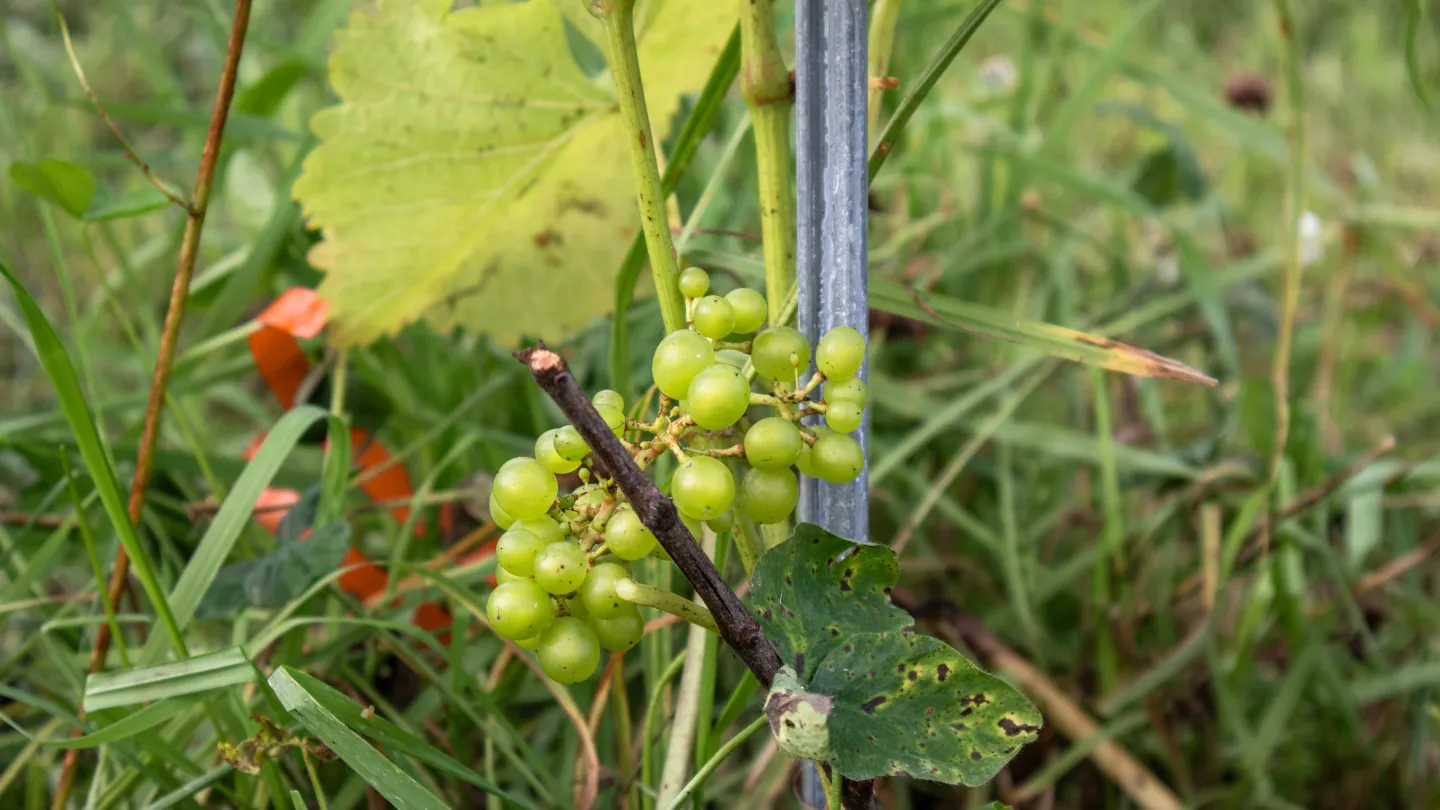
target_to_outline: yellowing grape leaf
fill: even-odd
[[[438,331],[459,328],[488,333],[505,345],[525,335],[555,340],[610,309],[614,273],[639,225],[627,144],[609,74],[592,81],[575,63],[566,39],[563,2],[581,8],[582,0],[530,0],[518,3],[491,2],[452,12],[450,0],[380,0],[374,11],[356,11],[338,35],[329,73],[340,103],[317,114],[311,125],[321,142],[307,160],[294,192],[311,224],[324,234],[309,259],[327,275],[318,292],[330,305],[333,341],[340,345],[366,343],[423,317]],[[640,61],[655,138],[666,138],[681,95],[702,87],[735,22],[736,4],[649,0],[637,12]],[[573,16],[571,22],[606,48],[598,24]]]

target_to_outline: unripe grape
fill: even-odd
[[[676,400],[686,399],[691,381],[701,371],[714,365],[714,350],[709,340],[697,332],[686,329],[670,333],[658,345],[652,361],[652,373],[656,384],[662,393]]]
[[[562,429],[552,429],[540,434],[535,443],[535,457],[546,469],[555,474],[563,474],[572,472],[579,467],[581,461],[567,459],[558,452],[554,446],[554,441]]]
[[[495,571],[496,585],[519,579],[533,579],[530,577],[525,577],[512,573],[502,566],[498,564]]]
[[[516,579],[497,586],[487,599],[486,614],[491,627],[502,636],[512,639],[527,639],[540,634],[551,622],[554,617],[554,607],[550,596],[532,579]]]
[[[861,425],[863,408],[852,401],[841,401],[828,405],[826,415],[826,424],[838,433],[848,433],[855,430]]]
[[[689,516],[681,510],[680,515],[682,523],[697,542],[701,540],[703,529],[701,520]]]
[[[590,624],[597,636],[601,646],[612,652],[625,652],[637,645],[644,635],[644,620],[638,608],[631,606],[627,610],[614,617],[604,619],[592,618]]]
[[[588,611],[582,601],[576,596],[562,599],[567,615],[573,616],[582,620],[588,622],[590,618]]]
[[[611,389],[603,389],[595,394],[592,398],[592,404],[597,407],[604,405],[612,407],[623,412],[625,408],[623,396],[618,392]]]
[[[581,436],[576,428],[572,426],[564,426],[558,430],[552,441],[552,445],[557,454],[568,461],[580,462],[590,453],[590,449]]]
[[[600,656],[599,640],[593,629],[583,621],[574,617],[560,617],[542,635],[538,656],[542,668],[548,677],[562,684],[574,684],[589,678],[598,667]]]
[[[816,363],[818,368],[828,379],[843,380],[854,376],[864,362],[866,350],[866,341],[857,329],[847,326],[837,326],[821,337],[816,349]]]
[[[493,484],[492,490],[496,503],[509,515],[521,520],[539,517],[546,513],[555,500],[558,490],[558,483],[554,475],[539,462],[532,458],[518,457],[507,462],[497,471]]]
[[[675,471],[671,484],[672,496],[678,509],[683,513],[697,520],[704,520],[721,514],[731,506],[735,495],[735,481],[723,462],[709,456],[693,455]]]
[[[657,540],[632,509],[625,508],[612,515],[606,526],[604,535],[606,544],[611,553],[624,560],[635,560],[644,557],[655,548]]]
[[[538,635],[528,639],[518,639],[514,640],[515,644],[523,649],[532,650],[537,650],[540,644],[540,638]]]
[[[781,326],[768,329],[755,337],[752,346],[752,362],[757,372],[766,379],[793,382],[797,374],[803,373],[808,366],[810,358],[810,348],[803,335],[793,328]]]
[[[709,274],[704,270],[697,267],[691,267],[681,271],[678,283],[679,289],[682,295],[687,298],[699,298],[705,295],[710,285]]]
[[[832,483],[844,483],[854,480],[862,470],[865,462],[863,450],[857,441],[848,435],[836,433],[830,433],[818,437],[812,448],[811,464],[820,478]]]
[[[747,461],[755,468],[787,468],[794,464],[804,444],[798,429],[793,423],[782,417],[768,417],[753,424],[747,432],[743,442]]]
[[[745,365],[749,360],[749,355],[743,352],[732,349],[720,349],[715,352],[716,360],[717,364],[724,364],[732,366],[738,369],[743,369]]]
[[[628,572],[621,566],[615,563],[602,563],[592,567],[579,590],[579,598],[592,618],[612,618],[622,614],[631,605],[620,598],[616,593],[615,584],[617,580],[628,578]]]
[[[842,381],[829,381],[824,385],[823,400],[828,404],[844,401],[854,402],[863,408],[868,402],[868,386],[864,380],[856,376]]]
[[[548,544],[538,552],[534,561],[534,575],[537,583],[545,590],[552,594],[561,595],[575,592],[585,580],[588,569],[588,562],[584,552],[577,544],[566,541]]]
[[[748,409],[750,392],[749,385],[740,371],[727,364],[716,364],[697,373],[690,384],[688,400],[689,411],[698,426],[707,430],[721,430],[735,423]]]
[[[693,310],[692,319],[695,330],[706,337],[718,340],[728,335],[733,331],[735,320],[735,313],[732,305],[724,298],[712,294],[697,301]]]
[[[522,526],[515,526],[504,534],[497,543],[496,554],[499,565],[507,572],[522,577],[531,577],[534,573],[534,563],[536,555],[548,544],[538,536]]]
[[[756,468],[747,472],[741,486],[740,501],[747,515],[760,524],[778,523],[786,519],[794,510],[798,501],[798,481],[794,473],[787,469],[770,469]]]
[[[558,522],[548,516],[518,522],[517,528],[521,528],[532,533],[541,540],[542,546],[561,541],[565,535],[565,531]]]
[[[767,314],[767,304],[763,295],[754,289],[746,288],[737,288],[724,296],[732,306],[734,313],[733,333],[748,334],[754,332],[764,324]]]
[[[495,499],[493,488],[488,500],[488,510],[492,521],[503,529],[509,529],[516,519],[507,513],[498,505]]]
[[[813,464],[813,450],[811,445],[807,444],[802,444],[802,448],[796,459],[795,465],[801,473],[811,478],[820,478]]]
[[[728,510],[726,512],[717,517],[709,519],[705,521],[706,526],[716,533],[732,531],[734,518],[732,511]]]
[[[623,432],[626,422],[626,418],[622,410],[609,405],[597,405],[595,409],[602,419],[615,435],[619,435]]]

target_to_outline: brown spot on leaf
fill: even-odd
[[[889,699],[885,696],[881,695],[873,698],[867,701],[861,705],[861,709],[867,714],[873,714],[877,708]]]
[[[797,674],[803,674],[805,670],[804,666],[805,662],[805,656],[803,652],[797,652],[795,656],[795,669]]]
[[[913,682],[918,680],[918,670],[913,670],[908,673],[908,679]]]
[[[947,665],[942,663],[937,666],[937,677],[940,682],[943,682],[948,676],[949,669]]]
[[[548,229],[537,234],[533,237],[533,241],[536,247],[543,249],[552,245],[559,245],[563,244],[563,238],[560,233],[552,229]]]
[[[981,753],[977,750],[972,750],[970,757],[973,761],[978,761],[982,759]]]
[[[956,723],[951,726],[957,733],[966,731],[968,727],[965,723]]]
[[[766,607],[763,612],[764,619],[768,622],[773,620],[773,614],[771,608]]]
[[[1002,717],[997,724],[1005,733],[1008,736],[1014,737],[1027,732],[1037,732],[1041,729],[1039,726],[1015,722],[1011,717]]]

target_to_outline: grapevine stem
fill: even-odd
[[[749,111],[755,136],[768,313],[771,326],[784,324],[782,291],[788,291],[795,280],[796,205],[793,193],[793,171],[790,158],[790,115],[794,100],[790,77],[776,38],[772,0],[739,0],[742,52],[741,91]]]
[[[719,629],[712,614],[705,606],[668,591],[635,582],[629,579],[616,580],[615,587],[616,594],[626,601],[638,606],[653,608],[668,613],[699,627],[720,634]]]
[[[637,201],[657,295],[667,333],[685,328],[687,307],[678,287],[679,270],[666,212],[654,141],[640,73],[634,27],[634,0],[595,0],[590,7],[605,25],[610,47],[610,61],[636,182]]]

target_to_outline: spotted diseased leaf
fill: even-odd
[[[985,672],[940,640],[915,633],[911,616],[891,603],[888,594],[898,574],[893,552],[886,548],[845,540],[807,523],[800,525],[789,541],[766,552],[756,567],[748,603],[784,663],[767,697],[766,715],[777,742],[791,756],[826,759],[844,776],[860,780],[895,774],[954,784],[979,785],[991,779],[1041,729],[1042,719],[1032,704],[1008,683]]]
[[[894,631],[914,625],[911,616],[891,603],[888,593],[899,575],[894,553],[883,546],[859,544],[830,533],[812,524],[799,524],[790,540],[764,553],[753,574],[748,604],[785,665],[792,667],[803,684],[808,682],[823,658],[850,634]]]
[[[422,318],[441,331],[457,327],[487,332],[504,345],[526,335],[556,340],[607,311],[613,298],[613,273],[639,227],[627,141],[609,76],[592,79],[576,63],[561,12],[580,11],[579,0],[532,0],[520,3],[486,3],[453,11],[451,0],[379,0],[354,13],[336,38],[329,75],[341,103],[318,113],[311,124],[321,143],[307,159],[294,193],[324,240],[311,251],[310,262],[328,274],[318,292],[330,305],[331,340],[339,345],[366,343]],[[654,137],[663,143],[681,94],[700,90],[737,17],[735,4],[648,0],[637,9],[639,54]]]

